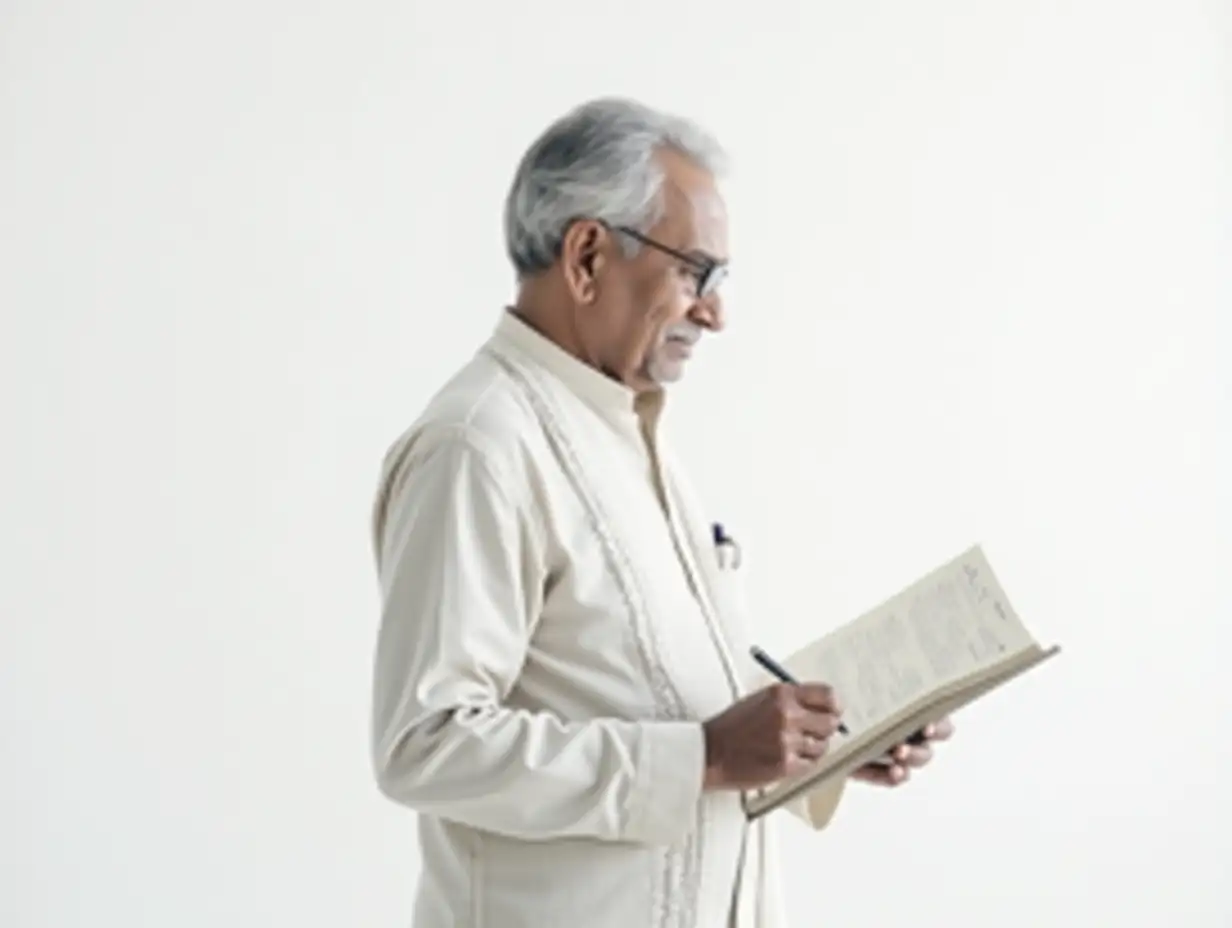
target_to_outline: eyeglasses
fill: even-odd
[[[703,299],[714,293],[728,275],[728,264],[717,260],[683,252],[657,241],[632,228],[617,225],[614,229],[650,247],[654,248],[679,260],[690,268],[696,281],[696,295],[698,299]]]

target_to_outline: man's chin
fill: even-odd
[[[657,384],[664,386],[677,382],[683,378],[686,366],[683,362],[667,361],[660,361],[650,366],[648,373],[648,379]]]

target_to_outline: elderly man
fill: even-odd
[[[374,681],[373,750],[379,786],[390,799],[418,813],[423,867],[413,915],[416,928],[782,928],[765,820],[747,822],[743,794],[794,773],[820,756],[841,718],[840,696],[821,683],[765,686],[758,681],[732,572],[720,569],[707,520],[660,428],[666,385],[678,380],[702,337],[724,326],[719,286],[727,268],[726,214],[717,185],[722,155],[710,137],[688,122],[628,101],[600,99],[567,113],[532,144],[517,169],[504,211],[507,248],[519,282],[515,304],[501,312],[492,338],[443,387],[386,455],[372,527],[383,598]],[[893,786],[930,756],[925,742],[855,776]],[[824,827],[839,800],[842,784],[808,795],[791,810],[815,828]]]

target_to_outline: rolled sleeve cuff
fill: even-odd
[[[670,844],[685,836],[694,825],[698,806],[702,796],[705,762],[705,745],[702,725],[697,722],[659,722],[645,725],[641,733],[639,755],[633,790],[628,802],[626,834],[629,839],[649,844]]]

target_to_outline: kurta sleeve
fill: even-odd
[[[538,616],[544,579],[541,550],[524,495],[479,444],[460,432],[405,453],[386,469],[385,488],[377,504],[375,530],[382,603],[374,673],[372,736],[375,776],[384,795],[419,812],[527,840],[572,837],[654,844],[672,842],[691,828],[704,777],[704,740],[700,723],[605,719],[574,721],[502,705],[520,673]]]

